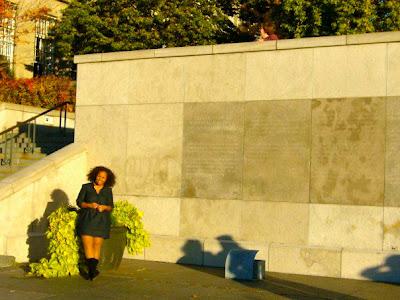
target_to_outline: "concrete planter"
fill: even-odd
[[[105,239],[102,247],[101,252],[99,263],[99,270],[117,270],[121,262],[126,244],[126,227],[111,227],[110,237],[109,239]]]

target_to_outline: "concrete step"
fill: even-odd
[[[15,257],[13,256],[4,255],[0,255],[0,268],[4,268],[11,267],[15,265]]]

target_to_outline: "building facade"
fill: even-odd
[[[9,14],[0,20],[0,56],[3,62],[7,62],[12,72],[16,78],[27,78],[44,75],[52,73],[54,58],[52,44],[48,42],[48,36],[49,30],[57,18],[60,18],[62,10],[67,6],[68,1],[48,0],[12,0],[8,6]]]

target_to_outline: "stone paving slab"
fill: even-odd
[[[31,300],[42,299],[72,299],[76,300],[101,299],[398,299],[400,294],[400,285],[353,280],[273,273],[269,273],[264,281],[248,282],[242,282],[224,279],[224,270],[220,268],[210,268],[135,260],[124,260],[118,271],[102,272],[94,282],[87,281],[79,276],[54,279],[45,279],[28,277],[22,268],[14,268],[0,269],[0,300],[11,299],[27,299]]]

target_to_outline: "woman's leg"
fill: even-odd
[[[86,259],[94,258],[95,253],[94,252],[94,239],[96,239],[92,236],[85,235],[81,235],[81,237],[84,249]]]
[[[104,239],[100,237],[94,237],[93,246],[93,257],[98,260],[99,260],[101,248],[103,243]]]

